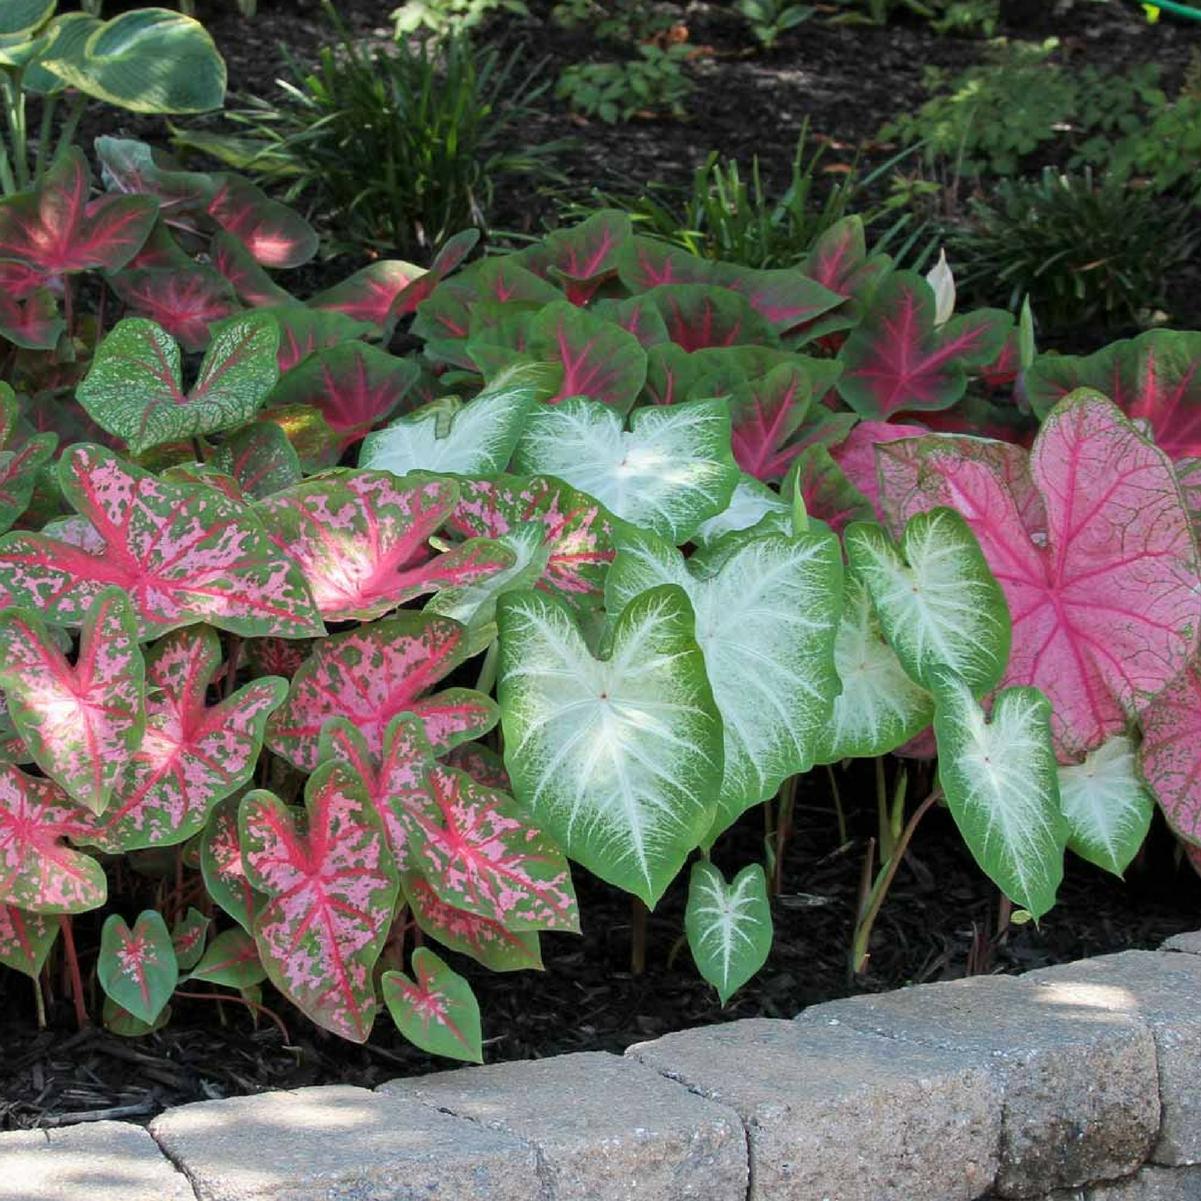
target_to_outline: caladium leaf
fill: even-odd
[[[514,470],[524,473],[553,475],[595,498],[611,513],[679,544],[689,540],[701,522],[725,509],[741,474],[730,449],[730,414],[724,401],[717,399],[638,409],[632,416],[628,433],[620,415],[606,406],[576,398],[553,407],[544,407],[531,414],[514,456]]]
[[[1201,846],[1201,682],[1201,666],[1195,660],[1156,697],[1142,715],[1143,738],[1139,750],[1139,767],[1171,827],[1181,838],[1194,845]]]
[[[267,974],[261,963],[257,946],[252,937],[244,929],[234,928],[221,933],[210,943],[200,960],[190,972],[189,979],[239,989],[251,988],[267,979]]]
[[[894,441],[927,436],[930,431],[921,426],[889,422],[862,421],[857,424],[843,441],[829,453],[851,485],[870,503],[878,514],[881,509],[877,446]]]
[[[117,776],[113,800],[98,829],[97,844],[109,851],[178,844],[204,829],[214,805],[248,783],[257,764],[267,718],[285,700],[287,681],[270,677],[252,681],[210,708],[205,705],[206,693],[221,662],[221,647],[216,632],[203,626],[175,632],[154,645],[146,660],[147,720],[143,743]]]
[[[200,855],[201,872],[206,891],[213,901],[249,933],[253,930],[254,917],[265,900],[247,877],[241,854],[238,825],[239,797],[230,797],[216,805],[201,840]]]
[[[378,260],[367,265],[339,283],[313,296],[308,303],[315,308],[343,313],[355,320],[372,324],[381,334],[387,331],[395,319],[393,315],[396,299],[408,286],[426,274],[425,269],[414,264],[398,260]]]
[[[935,691],[936,703],[934,728],[938,746],[940,781],[950,810],[970,851],[985,874],[1016,904],[1038,918],[1053,906],[1064,869],[1062,865],[1069,830],[1061,811],[1056,759],[1050,732],[1050,704],[1039,690],[1027,687],[1007,688],[996,695],[989,720],[976,702],[967,683],[945,674]]]
[[[642,532],[619,533],[618,552],[606,584],[607,609],[618,612],[648,589],[673,583],[687,594],[696,618],[696,634],[724,731],[724,770],[716,820],[706,841],[711,841],[748,807],[776,793],[784,779],[812,768],[815,750],[830,719],[838,687],[833,651],[841,600],[841,554],[837,539],[828,532],[750,537],[738,535],[686,560],[674,547]]]
[[[209,345],[211,326],[235,313],[239,308],[229,283],[213,270],[190,262],[185,269],[174,267],[151,267],[127,268],[110,278],[110,285],[131,312],[154,323],[190,352],[202,351]]]
[[[1082,763],[1059,767],[1059,786],[1062,810],[1068,826],[1068,847],[1083,858],[1120,877],[1142,846],[1150,826],[1154,803],[1138,773],[1136,749],[1130,737],[1118,735],[1088,754]]]
[[[50,289],[39,289],[23,299],[6,292],[0,292],[0,336],[20,348],[34,350],[55,350],[66,327],[66,322],[60,315],[57,301]]]
[[[712,347],[731,347],[744,344],[772,345],[778,342],[771,328],[755,311],[744,297],[728,289],[706,285],[659,285],[646,294],[646,299],[657,307],[665,323],[672,342],[689,352]]]
[[[807,447],[795,458],[781,490],[784,496],[799,494],[809,515],[823,522],[840,535],[852,521],[872,521],[876,515],[872,504],[850,481],[824,445],[815,444]]]
[[[106,808],[119,775],[141,743],[145,724],[144,664],[128,602],[118,589],[102,591],[83,619],[78,660],[71,665],[41,620],[13,609],[0,614],[0,685],[5,691],[11,718],[37,764],[78,802],[99,815]]]
[[[101,343],[87,376],[76,392],[78,400],[101,427],[123,439],[135,455],[156,446],[237,427],[251,420],[277,378],[276,353],[279,332],[271,318],[253,314],[224,325],[211,342],[192,390],[185,392],[182,386],[180,350],[169,334],[155,323],[138,317],[121,320]]]
[[[58,442],[57,434],[35,434],[18,449],[0,450],[0,531],[8,529],[26,512],[32,500],[42,469],[51,459]]]
[[[711,546],[724,535],[738,531],[754,531],[758,533],[790,533],[792,529],[791,506],[781,498],[781,494],[752,476],[743,474],[740,478],[727,507],[716,515],[701,523],[692,539],[700,547]]]
[[[27,912],[0,902],[0,965],[20,972],[34,979],[40,975],[59,931],[58,922],[44,914]]]
[[[453,620],[424,614],[407,612],[322,640],[293,679],[286,703],[269,719],[267,740],[269,747],[303,771],[312,771],[319,760],[319,732],[330,717],[346,717],[362,732],[372,755],[381,754],[384,733],[393,717],[404,710],[419,716],[431,746],[437,753],[482,734],[495,725],[499,713],[491,699],[470,689],[454,688],[429,696],[427,691],[465,659],[483,648],[472,644],[464,627]]]
[[[187,913],[177,918],[172,928],[171,939],[176,961],[179,968],[184,971],[190,970],[198,963],[204,953],[211,919],[193,907],[189,907]]]
[[[149,144],[135,139],[101,136],[93,141],[96,157],[100,165],[102,182],[109,191],[130,195],[151,195],[158,201],[160,215],[167,221],[203,211],[212,195],[214,185],[209,174],[179,170],[162,165],[156,159],[154,150]]]
[[[244,646],[247,652],[247,658],[256,675],[276,675],[290,680],[309,655],[311,647],[310,642],[302,640],[289,640],[274,638],[252,639]]]
[[[593,303],[591,310],[595,315],[613,323],[633,335],[644,348],[670,343],[670,337],[665,323],[657,308],[647,300],[645,296],[640,295],[621,299],[606,299]]]
[[[500,652],[499,681],[506,763],[519,804],[570,856],[607,881],[636,894],[652,907],[712,824],[722,780],[722,727],[694,630],[694,615],[683,588],[671,585],[649,589],[633,599],[615,621],[609,658],[595,660],[565,605],[538,592],[508,594],[499,601]]]
[[[83,444],[72,447],[58,463],[63,493],[88,525],[85,538],[55,538],[46,534],[10,533],[0,538],[0,586],[16,603],[40,610],[51,620],[70,625],[78,624],[94,599],[107,585],[119,587],[132,599],[141,637],[149,637],[202,621],[244,636],[307,637],[324,630],[300,571],[272,546],[257,517],[207,486],[170,484],[128,464],[100,446]]]
[[[547,276],[561,283],[570,301],[578,305],[586,304],[604,281],[616,275],[620,252],[631,238],[633,229],[629,214],[615,209],[601,209],[582,222],[569,228],[552,231],[538,247],[540,266]]]
[[[285,289],[278,285],[258,262],[240,239],[222,230],[215,234],[210,242],[209,250],[213,267],[231,286],[239,301],[251,308],[263,308],[292,305],[299,306],[299,302]]]
[[[1009,657],[1011,626],[1005,596],[989,569],[979,545],[966,521],[952,509],[939,508],[914,516],[906,525],[899,547],[878,524],[854,523],[845,531],[846,557],[870,593],[884,634],[910,676],[929,691],[940,673],[950,671],[981,696],[999,682]]]
[[[225,231],[239,239],[259,264],[275,268],[294,268],[308,262],[316,252],[319,243],[316,233],[300,214],[286,205],[270,200],[262,190],[242,177],[230,174],[219,174],[213,177],[217,185],[206,211]]]
[[[771,949],[773,930],[764,871],[759,863],[745,866],[728,886],[719,870],[709,861],[697,861],[691,870],[685,925],[690,950],[702,977],[716,989],[722,1005],[763,966]]]
[[[308,832],[301,834],[295,815],[275,795],[259,789],[244,796],[239,809],[239,829],[244,863],[250,883],[270,898],[256,915],[253,934],[270,981],[315,1023],[356,1043],[367,1041],[377,1008],[371,973],[385,941],[399,891],[398,879],[382,826],[362,788],[340,764],[324,764],[313,773],[304,789]]]
[[[167,1026],[173,1013],[171,1004],[165,1005],[153,1023],[144,1022],[116,1003],[111,997],[105,996],[102,1008],[102,1025],[107,1032],[121,1038],[143,1038]]]
[[[232,478],[243,495],[252,499],[261,500],[300,481],[302,474],[298,457],[283,431],[273,423],[261,421],[247,426],[235,433],[214,452],[210,460],[212,468]]]
[[[713,262],[696,256],[680,248],[650,237],[636,236],[623,243],[618,253],[618,270],[619,278],[628,291],[635,294],[645,293],[659,285],[672,284],[712,284],[715,274]]]
[[[479,1006],[468,982],[428,948],[420,947],[414,951],[412,959],[413,979],[399,971],[387,971],[380,980],[383,998],[401,1034],[414,1045],[432,1054],[469,1062],[482,1063],[482,1038]]]
[[[106,995],[135,1018],[152,1025],[166,1006],[178,982],[179,971],[169,931],[161,915],[152,909],[141,912],[132,929],[119,914],[111,914],[103,925],[100,952],[97,964],[97,977]]]
[[[452,749],[443,759],[448,765],[464,771],[480,784],[499,791],[511,793],[512,788],[510,780],[499,755],[481,743],[464,743]]]

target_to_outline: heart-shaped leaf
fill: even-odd
[[[740,477],[726,509],[701,523],[692,539],[699,546],[708,548],[728,533],[752,530],[757,533],[790,533],[792,529],[791,507],[777,491],[753,477],[745,474]]]
[[[830,451],[830,455],[849,482],[876,510],[880,510],[877,446],[892,441],[924,437],[930,432],[925,427],[891,422],[862,421],[855,426],[841,443]]]
[[[371,327],[337,312],[313,310],[299,303],[277,305],[267,310],[280,329],[278,364],[281,375],[291,370],[313,352],[370,334]]]
[[[755,311],[744,297],[735,292],[724,288],[698,284],[660,285],[647,293],[646,299],[657,307],[665,323],[672,342],[689,352],[711,347],[731,347],[744,344],[772,345],[779,341],[770,327]]]
[[[20,348],[34,350],[55,350],[66,327],[65,320],[60,316],[57,302],[50,289],[39,289],[23,300],[7,292],[0,293],[0,336]]]
[[[0,902],[0,964],[36,979],[40,974],[59,931],[59,922],[44,914],[27,912]]]
[[[755,269],[728,263],[716,264],[716,280],[725,288],[745,298],[754,312],[766,321],[771,328],[794,346],[812,337],[814,327],[823,315],[839,307],[843,301],[843,297],[793,268],[769,269]]]
[[[314,295],[308,302],[314,308],[342,313],[356,320],[373,324],[382,335],[392,322],[395,300],[408,286],[426,274],[425,269],[411,263],[398,260],[378,260],[367,265],[339,283]]]
[[[771,949],[773,930],[764,871],[759,864],[747,865],[728,886],[719,870],[709,861],[698,861],[692,868],[685,919],[685,927],[691,952],[702,977],[716,989],[722,1005],[763,966]]]
[[[296,211],[281,203],[272,200],[259,188],[238,175],[219,174],[213,177],[217,186],[206,211],[225,231],[238,239],[260,265],[276,268],[295,268],[307,262],[316,254],[318,243],[316,232]]]
[[[414,951],[412,961],[413,979],[399,971],[388,971],[381,978],[381,989],[383,998],[401,1034],[414,1045],[430,1053],[468,1062],[482,1063],[482,1038],[479,1006],[468,982],[452,970],[431,949],[420,947]]]
[[[104,186],[110,191],[128,195],[151,195],[158,201],[160,216],[173,223],[188,215],[203,211],[210,200],[214,187],[211,177],[204,173],[177,170],[161,165],[152,146],[139,140],[107,136],[95,138],[94,146]]]
[[[246,498],[261,500],[300,481],[302,474],[298,457],[281,428],[270,422],[260,421],[240,429],[216,450],[209,461],[212,468],[232,478]]]
[[[182,269],[176,266],[127,268],[110,278],[110,285],[131,313],[153,322],[190,352],[202,351],[209,345],[212,325],[230,317],[239,307],[228,282],[211,269],[194,264]]]
[[[1185,670],[1156,697],[1142,715],[1143,738],[1139,750],[1139,767],[1172,828],[1181,838],[1194,845],[1201,846],[1201,666],[1194,658]]]
[[[179,970],[169,931],[161,915],[152,909],[141,912],[132,929],[119,914],[111,914],[103,925],[100,952],[97,964],[97,977],[105,994],[135,1018],[153,1025],[167,1004],[178,982]]]
[[[200,960],[191,971],[189,979],[239,989],[251,988],[268,978],[260,960],[257,946],[252,937],[240,927],[223,932],[213,939]]]
[[[200,866],[206,891],[213,901],[240,924],[248,933],[253,931],[254,917],[265,900],[248,879],[241,855],[238,826],[239,797],[234,796],[217,804],[202,836],[200,848]]]
[[[253,308],[264,308],[293,305],[300,308],[299,304],[291,294],[274,282],[269,274],[254,257],[242,241],[232,234],[222,230],[212,237],[209,248],[213,268],[229,283],[238,299],[247,306]]]
[[[59,440],[54,433],[34,435],[18,449],[0,451],[0,531],[8,529],[26,512],[32,500],[43,467],[50,461]]]
[[[177,918],[172,928],[171,938],[177,964],[180,969],[186,971],[194,967],[199,961],[204,953],[211,919],[191,906],[185,914]]]

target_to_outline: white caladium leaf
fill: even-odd
[[[790,533],[792,529],[791,506],[773,489],[750,475],[742,474],[725,509],[700,524],[692,540],[702,547],[711,545],[727,533],[753,529],[758,533]]]
[[[649,589],[633,599],[615,622],[608,659],[595,659],[565,604],[534,591],[504,595],[497,604],[500,634],[499,683],[506,761],[516,799],[533,821],[573,858],[604,879],[654,905],[712,824],[721,783],[723,758],[721,723],[694,633],[694,616],[685,591],[671,585]]]
[[[729,409],[725,399],[701,400],[681,404],[646,407],[633,412],[628,433],[621,414],[610,406],[575,396],[553,406],[545,406],[532,413],[515,452],[514,471],[554,475],[592,496],[615,515],[680,545],[690,539],[700,523],[726,509],[741,474],[731,454]]]
[[[716,989],[722,1005],[763,966],[771,949],[773,930],[764,871],[760,864],[747,865],[728,886],[720,871],[709,861],[697,861],[691,872],[685,920],[685,927],[690,949],[702,977]]]
[[[1069,826],[1062,815],[1056,761],[1050,731],[1051,705],[1039,690],[1027,687],[1010,688],[997,693],[989,721],[966,683],[947,674],[937,683],[934,725],[939,755],[939,775],[948,806],[978,865],[1011,900],[1038,918],[1053,906],[1062,874]]]
[[[1138,773],[1135,747],[1129,737],[1120,735],[1111,738],[1087,756],[1082,763],[1059,767],[1059,785],[1062,811],[1068,823],[1068,847],[1086,860],[1120,877],[1142,845],[1150,826],[1155,803]]]
[[[843,687],[834,704],[832,719],[821,735],[815,761],[819,763],[834,763],[846,758],[880,756],[901,746],[930,724],[934,710],[933,697],[908,676],[894,650],[884,641],[868,589],[860,578],[849,572],[845,581],[842,612],[834,644],[835,669]]]
[[[1011,624],[1004,593],[992,574],[971,529],[960,515],[946,507],[915,515],[905,527],[899,548],[879,525],[854,522],[845,533],[848,560],[870,591],[882,630],[911,678],[929,689],[939,673],[948,672],[964,680],[978,696],[996,685],[1005,669],[1010,649]]]
[[[828,532],[808,533],[797,537],[733,535],[709,552],[699,552],[686,561],[677,549],[651,535],[630,531],[617,533],[619,549],[605,585],[609,610],[618,611],[646,589],[675,583],[687,593],[696,616],[696,633],[724,730],[724,775],[716,818],[707,840],[711,841],[750,806],[774,794],[786,777],[811,769],[817,746],[830,720],[838,686],[833,650],[840,609],[842,567],[838,540]]]

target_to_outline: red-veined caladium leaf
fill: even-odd
[[[319,760],[319,736],[324,723],[332,717],[347,717],[363,734],[372,755],[381,754],[384,734],[393,716],[408,711],[422,720],[427,739],[437,753],[478,736],[494,726],[499,712],[491,699],[471,689],[454,688],[427,696],[430,689],[460,663],[483,648],[472,643],[464,626],[446,618],[408,611],[361,628],[324,638],[294,677],[286,703],[269,719],[267,740],[270,748],[304,771],[312,771]]]
[[[700,973],[717,991],[722,1005],[763,966],[771,949],[773,930],[764,869],[758,864],[747,865],[728,885],[718,869],[708,861],[697,861],[691,870],[685,925],[690,950]]]
[[[20,972],[34,979],[40,974],[59,931],[59,923],[44,914],[28,912],[0,902],[0,965]]]
[[[288,303],[262,310],[274,319],[280,331],[277,360],[280,374],[288,372],[314,351],[372,334],[372,327],[338,312],[314,310],[299,303]]]
[[[0,291],[0,336],[20,348],[34,350],[54,350],[67,326],[60,314],[57,301],[50,289],[39,289],[23,300],[7,292]]]
[[[815,444],[807,447],[795,458],[781,490],[784,496],[800,495],[809,516],[824,522],[840,535],[849,523],[856,521],[872,521],[876,515],[874,508],[864,495],[850,482],[825,445]]]
[[[8,529],[25,513],[31,502],[44,465],[50,462],[58,442],[57,434],[47,433],[32,436],[18,448],[0,450],[0,531]]]
[[[453,748],[443,759],[448,765],[465,772],[482,785],[503,792],[511,793],[511,783],[500,756],[482,743],[465,743]]]
[[[0,257],[35,268],[46,277],[97,269],[118,270],[135,255],[151,232],[158,215],[158,203],[149,196],[105,196],[89,202],[91,178],[82,150],[73,146],[46,171],[37,190],[13,195],[0,201]]]
[[[830,455],[853,487],[866,498],[876,512],[880,513],[877,446],[884,443],[909,438],[925,437],[929,432],[925,427],[891,422],[861,421],[855,426],[841,443],[830,451]]]
[[[670,337],[665,323],[658,309],[643,295],[619,299],[605,299],[592,304],[590,311],[600,318],[615,324],[633,335],[644,348],[670,343]]]
[[[978,309],[935,328],[935,298],[931,286],[917,273],[901,271],[892,273],[880,284],[861,323],[848,338],[838,357],[844,368],[836,384],[840,395],[853,410],[866,418],[885,420],[896,412],[945,409],[955,403],[965,392],[969,369],[982,367],[995,359],[1013,325],[1012,315],[1000,310]]]
[[[646,299],[658,308],[673,343],[690,352],[706,348],[720,348],[746,344],[775,345],[778,340],[771,328],[755,311],[744,297],[728,289],[711,285],[684,284],[680,285],[660,285],[646,294]]]
[[[308,262],[316,252],[318,244],[316,232],[296,211],[281,203],[270,200],[262,190],[244,178],[225,172],[212,177],[217,187],[207,206],[207,213],[226,231],[239,239],[259,264],[276,268],[294,268]]]
[[[381,991],[386,1005],[401,1034],[414,1045],[432,1054],[469,1062],[482,1063],[482,1039],[479,1006],[468,982],[428,948],[420,947],[414,951],[412,959],[413,979],[399,971],[385,972],[381,979]]]
[[[399,318],[414,313],[420,303],[427,299],[444,278],[456,271],[479,241],[479,230],[473,227],[461,231],[448,239],[438,251],[428,271],[420,274],[399,291],[393,300],[389,314],[383,325],[385,332],[389,332]]]
[[[194,967],[204,954],[209,926],[212,920],[193,907],[189,907],[187,913],[178,917],[171,930],[171,938],[177,964],[180,969],[186,971]]]
[[[341,764],[319,766],[305,788],[306,831],[302,834],[295,815],[272,793],[259,789],[244,796],[239,809],[240,843],[249,881],[269,898],[256,915],[253,934],[271,982],[315,1023],[356,1043],[367,1041],[377,1008],[371,973],[388,933],[400,886],[382,826],[363,789]]]
[[[445,553],[437,553],[429,543],[458,503],[459,486],[450,478],[399,479],[390,473],[358,470],[335,472],[309,479],[262,501],[257,508],[273,541],[301,567],[321,616],[329,621],[374,620],[410,599],[448,587],[465,587],[511,568],[516,560],[511,550],[488,539],[475,539]]]
[[[648,368],[646,386],[641,398],[643,402],[659,405],[677,404],[683,401],[730,395],[734,390],[762,377],[781,364],[791,363],[801,368],[816,362],[772,347],[754,346],[712,347],[689,353],[673,343],[653,345],[647,352]]]
[[[97,967],[97,977],[106,995],[135,1018],[153,1025],[167,1004],[178,982],[179,972],[170,934],[161,915],[152,909],[141,913],[131,929],[119,914],[111,914],[104,924]]]
[[[247,877],[241,854],[238,825],[238,812],[240,797],[235,796],[218,803],[213,811],[200,842],[200,866],[207,895],[249,933],[253,930],[254,919],[264,899]]]
[[[244,497],[260,500],[299,482],[303,475],[298,457],[280,426],[260,420],[236,432],[214,451],[209,466],[234,480]]]
[[[743,297],[772,330],[786,339],[790,345],[799,345],[811,338],[814,333],[794,334],[794,331],[813,331],[821,317],[842,305],[844,297],[794,269],[755,269],[728,263],[715,264],[715,282]],[[758,341],[757,337],[743,340]]]
[[[689,539],[702,521],[719,513],[728,504],[740,474],[730,448],[730,415],[727,403],[720,399],[693,401],[677,405],[644,407],[632,413],[629,432],[621,415],[610,407],[575,397],[556,406],[545,406],[531,413],[514,455],[513,469],[519,473],[553,475],[595,498],[612,514],[681,545]]]
[[[171,336],[154,322],[139,318],[124,318],[102,341],[85,380],[76,391],[77,399],[101,427],[123,439],[135,455],[157,446],[240,426],[250,421],[277,379],[276,354],[279,330],[269,317],[251,314],[224,325],[212,340],[193,388],[183,391],[180,350]]]
[[[209,251],[213,267],[229,284],[240,301],[251,309],[300,304],[289,292],[274,282],[266,270],[261,266],[242,242],[232,234],[220,231],[211,239]]]
[[[844,298],[844,304],[838,309],[823,315],[803,330],[810,338],[853,327],[860,318],[861,303],[876,285],[892,268],[891,258],[882,254],[867,254],[863,221],[858,215],[836,221],[814,243],[809,253],[800,266],[801,273]]]
[[[396,299],[408,286],[427,274],[424,268],[401,260],[378,260],[364,267],[339,283],[313,296],[308,302],[313,308],[343,313],[355,320],[371,324],[380,333],[387,331],[394,322],[393,310]]]
[[[151,649],[146,659],[147,719],[143,743],[117,776],[112,803],[98,825],[96,844],[108,851],[120,851],[181,843],[204,828],[214,804],[248,783],[259,758],[266,719],[285,699],[288,684],[281,678],[256,679],[209,708],[205,696],[222,659],[218,634],[205,627],[193,627],[170,634]]]
[[[635,596],[616,619],[608,659],[595,660],[568,609],[555,599],[534,591],[509,594],[498,603],[500,638],[499,687],[507,766],[521,808],[574,859],[609,882],[634,893],[652,907],[714,822],[723,773],[722,724],[696,638],[693,609],[683,588],[673,584],[649,589]]]
[[[252,639],[243,646],[248,659],[256,675],[273,675],[291,679],[310,653],[311,643],[306,640],[288,640],[276,638]]]
[[[548,838],[521,817],[513,798],[479,784],[463,771],[434,765],[426,773],[433,813],[415,813],[412,820],[416,837],[411,859],[444,902],[497,922],[510,930],[579,930],[579,914],[567,860]]]
[[[230,285],[215,271],[197,264],[190,264],[185,270],[175,267],[126,269],[110,277],[110,285],[131,312],[158,325],[190,352],[200,352],[209,345],[211,325],[228,318],[239,309]]]
[[[200,960],[191,971],[188,979],[239,989],[251,988],[267,979],[267,974],[261,963],[257,946],[251,936],[241,928],[234,928],[223,932],[213,939]]]
[[[153,637],[181,626],[203,622],[246,636],[308,637],[324,631],[300,570],[272,545],[258,519],[211,487],[165,483],[98,446],[82,444],[68,450],[58,464],[63,493],[87,523],[87,538],[64,540],[44,534],[10,533],[0,538],[0,587],[18,604],[42,611],[50,621],[78,625],[97,594],[108,586],[118,586],[131,598],[141,637]]]
[[[154,149],[146,143],[133,139],[102,136],[95,139],[94,148],[100,166],[102,183],[109,191],[129,195],[150,195],[158,201],[160,215],[169,220],[199,213],[207,206],[215,187],[211,175],[174,169],[156,162]]]
[[[650,237],[636,236],[624,242],[618,253],[618,277],[629,293],[644,294],[659,285],[672,284],[711,284],[715,278],[715,264],[710,260],[700,258],[680,248]]]
[[[101,592],[83,619],[77,663],[70,664],[40,619],[13,609],[0,614],[0,685],[5,692],[11,717],[37,764],[78,802],[99,815],[107,806],[118,776],[140,744],[145,726],[144,668],[135,625],[125,596],[117,588]]]
[[[618,553],[606,582],[607,611],[618,613],[648,589],[675,584],[687,594],[696,618],[696,635],[724,731],[724,773],[710,842],[752,804],[773,795],[787,777],[809,770],[839,690],[834,661],[834,643],[841,605],[842,557],[837,538],[828,532],[752,537],[737,535],[687,559],[674,547],[641,531],[624,530],[617,532]]]
[[[0,902],[30,911],[45,913],[78,913],[101,907],[107,898],[107,882],[103,868],[92,857],[70,847],[65,840],[84,839],[90,832],[94,820],[91,813],[71,800],[52,780],[32,777],[10,765],[0,765]]]
[[[1201,687],[1201,665],[1195,660],[1156,697],[1142,715],[1143,738],[1139,751],[1139,767],[1173,830],[1186,842],[1201,848]]]
[[[632,236],[632,221],[627,213],[612,209],[602,209],[574,227],[552,231],[537,248],[539,273],[561,284],[570,302],[577,305],[586,305],[604,281],[616,276],[620,251]]]

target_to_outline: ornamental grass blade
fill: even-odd
[[[161,915],[152,909],[141,912],[132,929],[119,914],[111,914],[103,925],[100,952],[97,964],[97,977],[106,996],[134,1017],[152,1026],[169,1001],[178,981],[179,968],[168,929]]]
[[[254,920],[265,899],[250,882],[242,859],[238,826],[239,797],[233,796],[217,804],[202,835],[200,846],[200,864],[202,877],[208,896],[249,933],[253,930]]]
[[[773,929],[764,871],[760,864],[745,866],[728,886],[719,870],[709,861],[698,861],[692,867],[685,918],[685,928],[690,949],[701,976],[717,990],[720,1004],[724,1006],[735,992],[758,972],[766,961],[772,945]]]
[[[412,1044],[429,1053],[467,1062],[483,1063],[480,1008],[468,982],[428,948],[418,947],[412,955],[412,978],[399,971],[390,971],[383,974],[380,984],[383,998],[400,1033]]]
[[[35,980],[40,975],[59,931],[59,922],[44,914],[28,912],[0,902],[0,965],[17,971]]]

